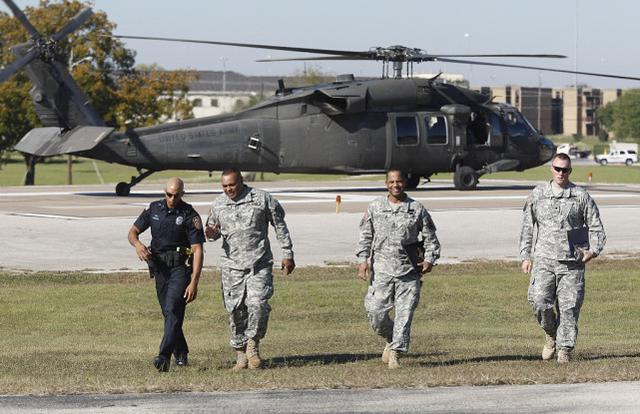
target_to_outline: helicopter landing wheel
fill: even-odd
[[[129,195],[131,187],[128,183],[124,182],[119,182],[116,186],[115,191],[117,196],[125,197]]]
[[[477,187],[478,181],[478,175],[472,167],[466,166],[459,166],[454,174],[454,185],[456,189],[463,191],[473,190]]]
[[[420,176],[408,175],[407,180],[406,188],[409,189],[413,189],[417,188],[420,183]]]

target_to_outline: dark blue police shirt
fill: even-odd
[[[166,200],[162,199],[151,203],[148,208],[143,211],[134,223],[134,225],[141,233],[150,227],[152,236],[151,247],[152,252],[160,252],[174,250],[179,247],[187,247],[193,244],[201,244],[205,242],[205,238],[201,219],[199,215],[191,205],[181,200],[174,209],[169,209]]]

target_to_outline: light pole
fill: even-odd
[[[229,58],[222,56],[224,57],[220,57],[220,59],[222,62],[223,71],[222,72],[222,92],[225,93],[226,91],[226,63],[228,59]]]
[[[73,59],[74,57],[73,50],[71,50],[68,62],[68,69],[71,73],[75,67],[80,64],[85,62],[89,62],[93,60],[93,56],[87,56],[74,62]],[[67,185],[72,185],[72,180],[73,182],[72,175],[73,177],[72,170],[72,156],[73,155],[69,154],[67,160]]]

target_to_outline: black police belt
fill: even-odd
[[[185,265],[187,260],[192,256],[192,252],[190,247],[178,247],[174,250],[170,250],[159,252],[153,252],[153,260],[154,260],[170,268]]]

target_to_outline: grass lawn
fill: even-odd
[[[356,279],[354,268],[298,268],[291,278],[277,274],[269,331],[260,348],[268,369],[230,373],[235,352],[228,345],[227,317],[220,299],[218,271],[205,271],[197,300],[188,306],[185,331],[191,347],[190,366],[162,374],[155,370],[150,361],[156,355],[162,329],[162,320],[152,281],[144,274],[0,273],[0,345],[4,351],[0,357],[0,394],[100,393],[263,389],[417,387],[457,385],[518,384],[630,380],[640,380],[640,302],[640,271],[635,260],[596,260],[588,270],[586,299],[580,321],[581,329],[574,361],[565,367],[539,359],[544,336],[534,320],[526,300],[528,277],[520,273],[516,263],[489,262],[439,266],[424,279],[421,301],[414,320],[410,353],[401,360],[403,368],[390,372],[378,359],[384,343],[369,328],[362,304],[367,284]]]

